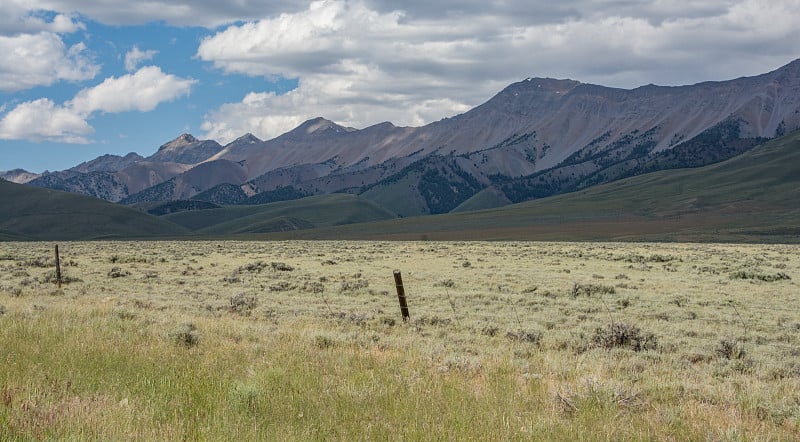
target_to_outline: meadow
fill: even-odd
[[[796,440],[800,440],[800,247],[793,245],[618,243],[298,241],[169,241],[160,242],[77,242],[60,244],[63,285],[56,287],[52,243],[0,243],[0,440]],[[392,271],[401,270],[411,319],[401,319]]]

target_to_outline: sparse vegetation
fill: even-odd
[[[51,271],[51,244],[0,242],[0,440],[197,440],[444,439],[501,440],[637,440],[644,439],[727,440],[732,433],[745,440],[794,440],[800,430],[797,385],[800,375],[800,312],[795,307],[800,257],[797,246],[770,245],[466,242],[100,242],[63,244],[61,251],[67,273],[76,280],[58,290],[44,274]],[[392,272],[401,269],[412,320],[401,320]],[[741,270],[757,275],[787,275],[774,281],[730,276]]]

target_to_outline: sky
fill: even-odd
[[[152,154],[163,144],[185,133],[225,144],[248,132],[262,139],[271,139],[318,115],[345,126],[361,128],[386,121],[402,126],[419,126],[466,111],[486,101],[509,84],[530,77],[566,78],[613,87],[632,88],[648,84],[680,85],[750,76],[772,71],[800,57],[800,0],[410,0],[396,3],[386,0],[238,0],[230,3],[213,0],[0,0],[0,170],[22,168],[32,172],[62,170],[104,154]]]

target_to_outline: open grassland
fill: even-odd
[[[550,440],[800,440],[800,247],[769,245],[471,242],[223,242],[85,242],[60,244],[65,285],[59,290],[54,284],[52,243],[0,243],[0,440],[362,440],[367,439]],[[401,269],[412,320],[401,321],[392,272]]]

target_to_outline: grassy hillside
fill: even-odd
[[[186,233],[186,229],[167,221],[136,210],[86,196],[16,184],[0,180],[0,240],[12,239],[33,240],[74,240],[108,238],[121,238],[167,236],[176,236]]]
[[[304,232],[294,237],[326,238],[532,239],[572,239],[749,240],[797,241],[800,232],[800,132],[795,132],[729,160],[700,168],[663,171],[626,179],[572,193],[484,211],[402,219],[393,221]]]
[[[452,213],[467,212],[502,207],[511,203],[500,190],[494,187],[490,187],[480,191],[459,205],[450,212]]]
[[[484,187],[476,178],[461,168],[453,157],[433,155],[420,160],[404,168],[399,172],[367,188],[360,195],[402,216],[415,216],[448,213],[477,193]]]
[[[220,235],[250,233],[259,233],[324,227],[352,223],[361,223],[394,218],[393,214],[362,198],[347,194],[331,194],[256,206],[231,206],[218,209],[195,211],[171,214],[164,217],[169,220],[201,234]]]

